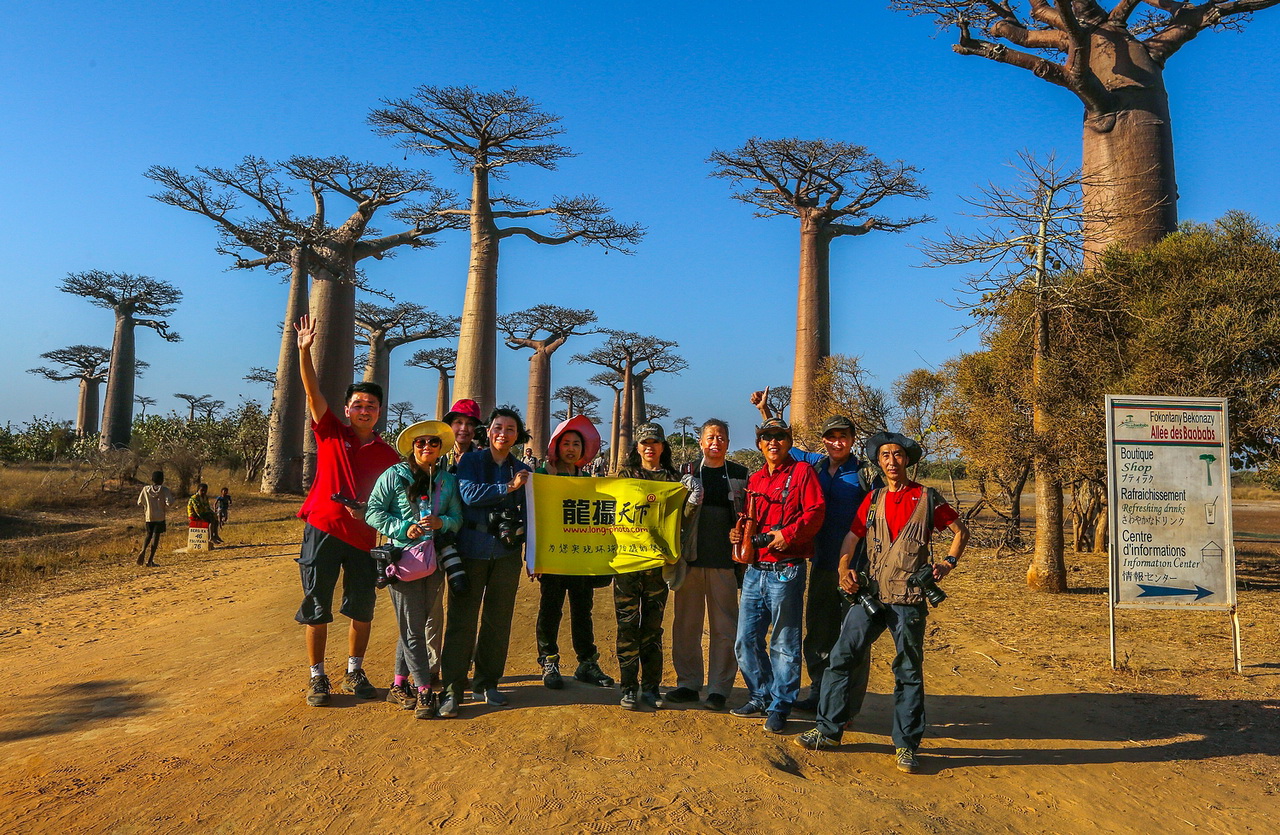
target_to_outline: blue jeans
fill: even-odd
[[[754,566],[748,567],[743,578],[735,654],[751,699],[769,711],[788,715],[799,694],[801,669],[801,641],[806,565],[800,563],[777,571],[762,571]],[[766,636],[772,625],[772,632],[766,651]]]

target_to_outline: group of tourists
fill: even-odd
[[[751,395],[763,418],[754,435],[765,464],[755,473],[729,459],[729,426],[712,418],[699,427],[700,460],[677,469],[661,425],[639,425],[617,476],[682,484],[681,547],[658,567],[607,576],[538,574],[540,597],[534,638],[543,684],[561,690],[570,667],[562,665],[558,634],[568,600],[574,680],[598,687],[616,686],[602,668],[592,618],[596,590],[612,586],[620,706],[631,711],[699,701],[707,710],[726,710],[739,670],[748,698],[728,711],[780,735],[794,709],[816,713],[816,727],[795,739],[810,751],[835,748],[866,694],[871,644],[887,628],[895,641],[893,735],[897,768],[912,773],[925,724],[922,661],[926,603],[922,593],[956,566],[969,536],[962,521],[937,491],[910,480],[909,469],[922,455],[919,445],[901,434],[878,431],[865,442],[866,461],[853,454],[857,428],[846,416],[832,416],[821,427],[823,452],[794,450],[791,428],[768,411],[766,391]],[[299,562],[304,598],[295,619],[305,627],[310,674],[306,702],[314,707],[330,704],[332,687],[324,663],[337,581],[343,579],[340,612],[350,620],[344,687],[362,699],[379,697],[363,668],[378,587],[387,586],[400,630],[387,699],[424,719],[456,717],[467,701],[501,707],[510,701],[499,686],[505,672],[515,598],[524,570],[525,487],[534,464],[514,451],[530,440],[519,413],[495,408],[483,424],[477,403],[460,399],[441,420],[419,421],[401,431],[393,448],[374,431],[383,404],[381,387],[367,382],[349,386],[340,421],[321,392],[311,355],[315,325],[306,315],[294,326],[317,452],[315,480],[299,514],[306,522]],[[568,477],[587,476],[601,449],[600,435],[589,419],[577,415],[556,426],[537,472]],[[675,597],[670,651],[677,685],[663,693],[663,621],[669,597]],[[946,558],[932,562],[931,534],[949,527],[955,534]],[[739,519],[755,519],[758,533],[745,543]],[[812,684],[800,698],[802,663]]]

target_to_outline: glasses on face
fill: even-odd
[[[786,433],[778,432],[765,432],[760,435],[760,440],[765,441],[775,441],[786,440],[790,437]]]
[[[413,448],[420,449],[430,447],[438,447],[442,446],[442,442],[440,438],[432,436],[428,437],[420,437],[413,440]]]

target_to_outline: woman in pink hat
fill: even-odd
[[[538,574],[541,593],[536,629],[538,662],[542,669],[543,682],[550,690],[563,688],[563,679],[559,669],[560,662],[558,636],[566,595],[569,601],[572,642],[579,663],[573,677],[579,681],[604,687],[613,687],[614,681],[601,670],[598,664],[599,654],[595,643],[592,610],[595,589],[607,586],[612,577],[548,574]],[[544,474],[570,476],[587,476],[584,467],[591,462],[600,450],[600,434],[588,418],[578,414],[559,424],[551,435],[545,464],[536,471]]]
[[[454,403],[441,420],[450,426],[453,433],[454,441],[451,449],[445,451],[441,458],[442,463],[449,472],[456,474],[458,461],[462,455],[480,448],[482,444],[478,434],[480,423],[480,412],[478,404],[473,399],[460,399]]]

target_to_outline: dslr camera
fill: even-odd
[[[488,519],[489,532],[496,537],[501,543],[509,548],[519,547],[525,540],[525,531],[523,523],[521,510],[517,507],[511,506],[504,506],[489,512]]]
[[[389,543],[371,548],[370,554],[375,563],[376,576],[375,583],[376,588],[381,589],[388,585],[398,583],[399,579],[390,574],[390,568],[401,559],[403,551],[401,547]]]
[[[885,611],[885,605],[879,600],[878,591],[874,582],[865,571],[856,571],[858,590],[852,595],[840,589],[841,596],[851,605],[860,605],[869,616],[874,617]]]
[[[933,566],[930,562],[919,569],[907,579],[907,587],[918,588],[931,606],[936,607],[946,599],[947,595],[938,585],[933,575]]]

